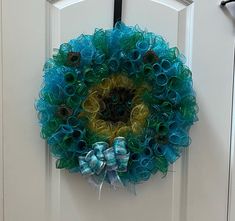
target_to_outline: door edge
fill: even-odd
[[[232,101],[231,120],[231,124],[230,143],[230,152],[229,156],[228,175],[228,189],[227,208],[227,221],[230,221],[235,220],[235,43],[234,45],[234,59],[233,74],[233,78],[232,97]]]
[[[3,16],[2,9],[2,0],[0,0],[0,221],[4,221],[4,159],[3,140],[3,62],[2,37],[2,14]]]

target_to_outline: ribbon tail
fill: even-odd
[[[101,193],[104,182],[106,176],[106,172],[102,173],[99,176],[95,175],[90,176],[88,180],[89,184],[91,184],[94,188],[98,190],[98,198],[100,201],[101,197]]]
[[[111,187],[113,187],[115,189],[119,187],[123,187],[124,186],[122,182],[120,177],[119,176],[117,171],[113,170],[111,171],[107,171],[107,177],[110,183]]]

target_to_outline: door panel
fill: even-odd
[[[170,46],[178,46],[188,59],[187,63],[192,69],[200,109],[199,116],[200,121],[194,126],[191,132],[193,142],[189,150],[170,168],[167,176],[163,179],[160,173],[147,182],[136,187],[137,197],[124,189],[115,191],[110,189],[108,185],[103,186],[101,200],[98,200],[98,192],[89,185],[86,179],[77,174],[73,174],[55,169],[55,163],[48,152],[46,145],[39,137],[39,130],[36,113],[33,107],[33,103],[38,94],[42,77],[42,67],[44,62],[60,44],[83,33],[92,33],[96,27],[103,28],[112,28],[114,0],[70,0],[50,1],[38,0],[33,2],[29,0],[13,1],[3,0],[3,90],[4,178],[4,205],[5,221],[37,221],[46,220],[50,221],[67,220],[73,221],[110,220],[116,221],[120,219],[134,221],[153,220],[176,221],[225,221],[227,213],[228,176],[232,99],[233,61],[233,43],[232,24],[213,0],[198,0],[194,2],[187,0],[123,0],[123,21],[129,25],[139,24],[141,28],[146,28],[151,31],[162,35],[170,42]]]
[[[2,91],[1,89],[0,96],[0,221],[3,221],[3,198],[4,194],[3,181],[3,141],[3,129],[2,116],[3,116],[2,112],[3,108],[2,103]],[[2,36],[1,34],[0,41],[0,87],[2,88],[3,83],[2,80],[3,73],[2,72]],[[2,23],[2,5],[0,0],[0,23]],[[0,31],[2,34],[2,27],[0,27]]]
[[[139,24],[143,28],[147,28],[148,30],[159,34],[166,38],[166,40],[170,42],[170,46],[178,46],[184,53],[184,51],[189,40],[191,40],[189,35],[192,30],[193,26],[192,21],[193,17],[192,12],[192,7],[191,3],[184,3],[180,1],[170,0],[156,0],[152,1],[138,0],[128,0],[123,2],[123,21],[128,24],[133,25]]]
[[[99,0],[99,2],[92,0],[68,0],[70,1],[62,0],[64,1],[59,1],[53,4],[49,3],[48,6],[49,20],[46,20],[47,24],[50,24],[48,32],[52,35],[48,39],[52,42],[51,48],[58,48],[61,42],[66,42],[73,38],[74,38],[83,33],[86,34],[91,34],[96,27],[110,28],[112,24],[114,2],[106,0]]]
[[[117,220],[124,219],[140,221],[147,219],[152,219],[171,220],[171,216],[176,220],[181,220],[184,215],[181,211],[185,204],[186,188],[182,189],[182,185],[186,187],[186,170],[183,170],[185,163],[185,157],[170,168],[169,174],[165,179],[161,179],[161,174],[154,178],[150,182],[137,186],[137,197],[123,190],[117,192],[111,191],[107,185],[103,188],[100,202],[98,199],[98,192],[90,187],[86,180],[79,175],[75,174],[70,174],[64,171],[57,171],[53,170],[54,164],[53,160],[51,167],[53,171],[53,175],[58,174],[51,184],[51,189],[57,188],[57,192],[52,196],[52,202],[60,201],[60,207],[59,218],[62,220],[78,220],[76,219],[85,220]],[[133,25],[137,24],[152,31],[162,35],[171,42],[172,46],[179,46],[184,52],[191,49],[187,47],[190,40],[190,31],[192,31],[190,14],[191,12],[191,6],[174,1],[157,1],[130,0],[124,1],[123,8],[123,22]],[[49,29],[51,45],[50,52],[53,48],[57,48],[60,44],[83,33],[93,33],[95,27],[111,28],[113,12],[113,2],[105,0],[99,2],[99,10],[94,6],[95,2],[91,0],[69,2],[65,0],[49,5],[50,21],[50,25]],[[149,16],[137,16],[147,12],[148,10]],[[155,208],[160,208],[157,213],[154,213]],[[82,21],[87,21],[84,25]],[[54,212],[54,217],[58,217]],[[114,217],[114,213],[119,215]],[[143,213],[143,207],[146,212]],[[58,192],[60,196],[58,200]]]
[[[192,221],[203,220],[227,220],[228,175],[230,142],[231,137],[235,135],[231,131],[232,100],[233,88],[234,43],[234,32],[233,23],[230,17],[226,15],[220,7],[220,1],[202,1],[195,1],[192,61],[192,67],[194,78],[194,83],[197,93],[197,97],[200,110],[199,115],[200,122],[192,129],[192,143],[189,154],[188,177],[188,189],[187,206],[188,220]]]

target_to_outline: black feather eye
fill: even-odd
[[[152,64],[156,63],[159,59],[155,52],[151,50],[150,50],[146,52],[143,58],[144,63],[147,63]]]
[[[67,61],[67,65],[70,66],[76,67],[80,65],[80,60],[81,56],[79,52],[69,52],[68,54]]]

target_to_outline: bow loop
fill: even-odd
[[[109,148],[109,147],[108,143],[104,142],[100,141],[102,142],[97,142],[92,145],[93,151],[94,149],[95,155],[96,155],[98,159],[103,160],[104,160],[105,156],[104,158],[104,155],[103,151]]]
[[[105,157],[107,168],[107,170],[111,171],[113,170],[117,170],[118,167],[115,153],[113,148],[108,148],[110,149],[107,149],[103,152]]]
[[[79,157],[79,162],[80,170],[83,175],[92,175],[93,173],[92,169],[90,168],[88,163],[85,159],[85,157]]]
[[[89,152],[88,152],[85,158],[85,159],[88,163],[88,164],[92,171],[96,173],[97,175],[102,171],[105,166],[105,163],[103,161],[98,159],[98,158],[95,154],[93,150]]]
[[[127,154],[126,143],[125,138],[123,137],[116,137],[113,142],[113,144],[114,150],[117,155],[123,155]]]
[[[127,171],[127,167],[130,155],[130,153],[123,155],[118,155],[116,156],[118,163],[118,172],[125,172]]]
[[[116,137],[114,140],[113,145],[116,156],[116,159],[118,163],[118,171],[121,172],[125,172],[127,171],[127,167],[129,159],[130,153],[127,152],[126,146],[126,142],[124,137]]]

